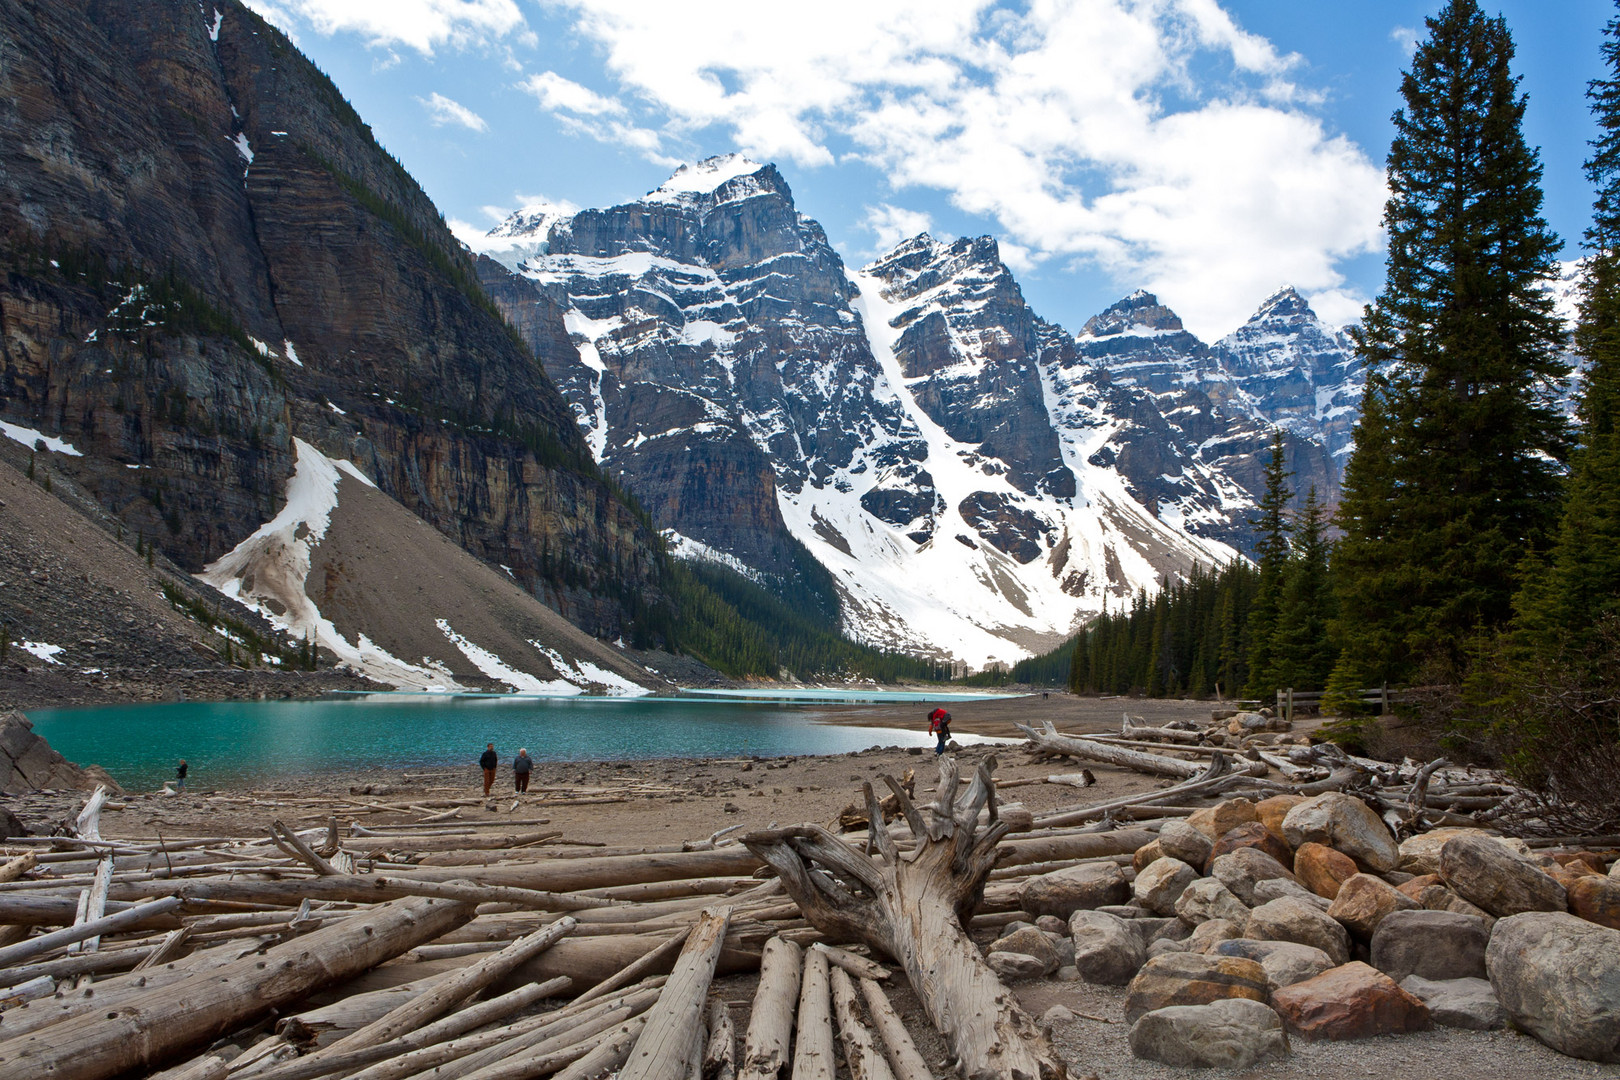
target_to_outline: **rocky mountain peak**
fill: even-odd
[[[1291,285],[1284,285],[1262,302],[1255,314],[1249,321],[1256,322],[1269,318],[1278,317],[1286,318],[1303,315],[1312,318],[1316,317],[1307,300]]]
[[[694,164],[683,164],[659,187],[644,197],[645,202],[675,202],[694,201],[706,196],[713,196],[720,202],[724,194],[733,194],[738,187],[788,194],[786,184],[774,165],[761,164],[740,153],[730,153],[709,158]],[[754,183],[736,183],[746,178]]]
[[[1182,332],[1184,328],[1178,315],[1159,301],[1155,294],[1142,290],[1137,290],[1087,321],[1080,335],[1101,338],[1129,333],[1156,332]]]

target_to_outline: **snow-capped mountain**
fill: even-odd
[[[798,572],[805,548],[837,581],[845,629],[863,641],[982,664],[1019,658],[1062,639],[1104,606],[1203,564],[1231,559],[1242,544],[1269,433],[1263,410],[1301,410],[1278,375],[1290,326],[1318,328],[1307,308],[1276,298],[1249,326],[1212,351],[1147,293],[1127,298],[1073,336],[1031,312],[993,239],[912,238],[859,271],[848,271],[816,222],[799,213],[777,169],[730,155],[686,167],[637,202],[563,217],[516,214],[477,246],[497,260],[479,262],[486,286],[519,329],[545,325],[532,312],[558,307],[577,351],[539,350],[599,461],[636,493],[683,554],[724,559],[764,581]],[[1290,453],[1331,467],[1329,455],[1302,429]]]

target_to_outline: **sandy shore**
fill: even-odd
[[[1051,720],[1060,730],[1079,732],[1117,731],[1125,712],[1155,725],[1183,718],[1207,723],[1217,702],[1117,697],[1083,697],[1056,690],[1044,695],[1038,691],[1020,696],[979,700],[940,700],[952,715],[952,732],[1021,739],[1016,722],[1038,727],[1042,721]],[[852,726],[898,728],[927,731],[927,714],[934,707],[932,703],[836,705],[815,707],[819,719]]]

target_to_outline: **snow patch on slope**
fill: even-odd
[[[0,433],[32,450],[37,449],[37,445],[42,442],[48,451],[75,457],[83,457],[82,453],[65,441],[55,437],[46,435],[35,429],[12,423],[0,421]]]
[[[351,644],[321,612],[305,590],[313,551],[324,537],[337,504],[340,474],[344,473],[369,486],[376,486],[349,461],[330,459],[301,439],[295,439],[295,471],[286,484],[286,504],[279,513],[230,551],[204,568],[198,578],[227,596],[237,600],[297,638],[312,638],[362,675],[404,689],[450,691],[463,689],[440,664],[413,665],[393,656],[360,633]]]
[[[741,154],[733,153],[710,158],[697,163],[680,166],[666,182],[645,198],[646,202],[674,202],[683,194],[710,194],[729,180],[757,172],[764,166]]]
[[[448,621],[442,618],[434,621],[448,639],[482,673],[492,679],[506,684],[518,693],[552,697],[566,697],[580,695],[580,688],[564,680],[544,680],[513,668],[492,652],[474,643],[454,630]]]

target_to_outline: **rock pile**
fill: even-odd
[[[103,785],[114,791],[120,790],[107,774],[97,766],[83,768],[63,758],[41,737],[34,733],[30,721],[19,712],[0,713],[0,792],[12,794],[29,793],[46,789],[89,791]]]
[[[1445,1026],[1484,1030],[1512,1024],[1566,1055],[1620,1063],[1620,861],[1606,874],[1607,859],[1591,851],[1537,854],[1525,842],[1466,827],[1437,830],[1398,842],[1376,810],[1354,795],[1331,792],[1310,797],[1282,795],[1256,802],[1239,797],[1166,824],[1124,872],[1111,861],[1057,871],[1025,882],[1020,897],[1041,902],[1061,886],[1070,903],[1041,909],[1068,919],[1012,924],[991,949],[991,961],[1007,979],[1042,974],[1124,987],[1133,1053],[1168,1065],[1240,1067],[1289,1052],[1289,1038],[1345,1040]]]

